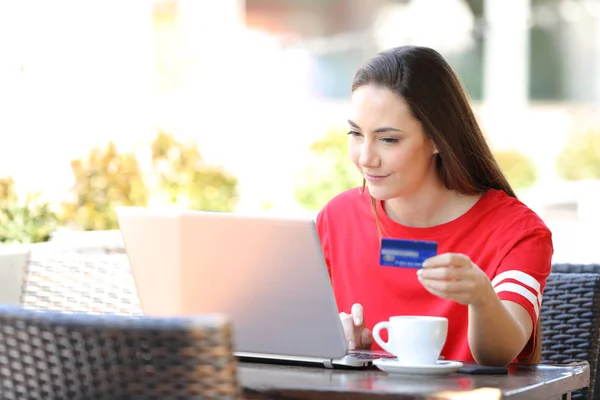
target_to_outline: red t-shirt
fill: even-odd
[[[317,218],[317,226],[339,311],[350,312],[353,303],[363,304],[365,325],[370,329],[378,322],[383,321],[394,315],[420,315],[443,316],[449,319],[448,337],[442,354],[446,359],[474,361],[467,340],[468,307],[453,301],[440,298],[426,291],[417,279],[416,269],[379,266],[380,240],[368,190],[363,193],[357,188],[345,192],[335,197],[322,209]],[[543,290],[551,268],[551,259],[553,251],[551,233],[541,219],[525,205],[501,191],[489,189],[470,210],[453,221],[433,227],[419,228],[404,226],[391,220],[385,212],[381,201],[377,201],[377,212],[380,219],[382,237],[438,241],[438,254],[449,252],[465,254],[488,275],[499,298],[515,302],[527,309],[534,323],[534,333],[520,355],[527,356],[534,350],[535,327],[538,320]]]

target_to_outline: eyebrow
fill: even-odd
[[[397,132],[401,132],[402,130],[397,128],[389,127],[382,127],[375,130],[374,129],[374,133],[382,133],[392,131]],[[356,123],[350,120],[346,121],[353,127],[357,129],[361,129]]]

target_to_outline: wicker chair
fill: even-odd
[[[41,310],[51,310],[101,314],[134,315],[142,315],[141,307],[127,255],[123,253],[115,252],[107,253],[97,252],[83,253],[70,250],[52,249],[40,251],[33,251],[26,272],[21,303],[24,307]]]
[[[229,322],[216,314],[183,319],[79,314],[30,310],[18,307],[2,306],[0,312],[0,396],[4,399],[234,399],[242,397],[237,381],[235,360],[232,354],[231,334]]]
[[[562,263],[552,264],[552,272],[563,273],[593,273],[600,274],[600,264],[574,264]]]
[[[542,337],[543,341],[541,362],[549,364],[564,364],[573,362],[588,361],[590,365],[590,388],[574,392],[572,399],[593,399],[600,394],[600,380],[596,376],[598,370],[600,322],[600,273],[581,273],[574,269],[567,272],[556,272],[563,269],[563,266],[557,266],[548,278],[544,292],[541,310]]]

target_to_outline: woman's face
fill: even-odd
[[[436,180],[434,155],[437,151],[432,140],[427,138],[420,122],[412,116],[406,103],[402,98],[390,90],[370,85],[360,87],[353,92],[351,101],[349,143],[349,152],[352,160],[364,177],[371,196],[379,200],[387,200],[416,193],[420,188],[431,180]]]

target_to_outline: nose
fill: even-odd
[[[379,167],[380,160],[374,148],[374,145],[369,143],[366,140],[361,147],[361,151],[359,159],[359,164],[361,167],[366,169]]]

